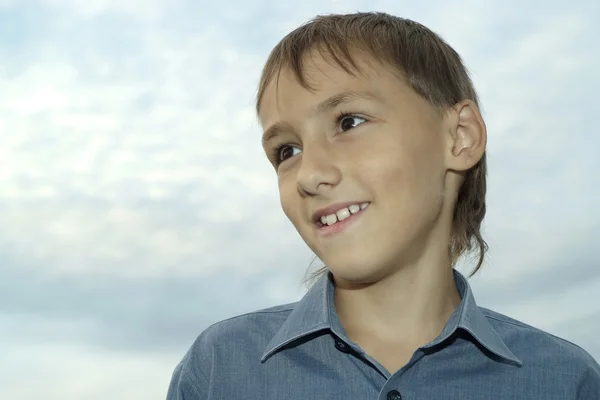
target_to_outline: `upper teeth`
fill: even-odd
[[[369,205],[368,201],[359,205],[357,204],[346,207],[339,210],[333,214],[322,216],[320,220],[322,224],[330,226],[349,217],[351,214],[355,214],[361,210],[363,210]]]

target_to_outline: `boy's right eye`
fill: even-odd
[[[300,149],[295,146],[289,145],[281,145],[276,147],[274,151],[274,158],[277,165],[281,164],[284,161],[300,153]]]

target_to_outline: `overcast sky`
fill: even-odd
[[[209,324],[240,313],[299,299],[305,291],[301,282],[313,256],[280,210],[276,177],[260,147],[260,130],[252,110],[260,70],[271,48],[290,30],[318,13],[378,10],[415,19],[442,35],[464,57],[480,93],[489,132],[489,211],[484,231],[491,248],[485,268],[471,282],[480,305],[489,307],[572,341],[600,360],[600,136],[598,130],[600,78],[600,6],[598,1],[544,1],[541,9],[522,1],[382,1],[152,0],[0,0],[0,399],[99,399],[128,400],[164,399],[172,370],[198,334]]]

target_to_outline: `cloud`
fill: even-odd
[[[87,46],[66,37],[49,61],[43,58],[0,83],[0,113],[6,138],[1,154],[6,165],[0,174],[4,177],[4,205],[12,210],[0,217],[9,234],[3,239],[9,246],[28,247],[36,258],[46,260],[46,268],[72,273],[98,272],[135,275],[140,272],[161,274],[172,270],[171,266],[191,257],[210,256],[208,248],[214,247],[214,239],[227,223],[238,224],[257,214],[246,213],[235,198],[244,197],[249,208],[262,201],[266,192],[274,193],[272,182],[265,179],[268,163],[260,154],[251,102],[253,82],[241,79],[247,68],[254,68],[257,77],[259,67],[255,56],[242,54],[226,45],[220,48],[218,40],[208,29],[181,39],[168,34],[148,34],[124,60],[103,45],[103,38],[93,30],[86,30],[83,35],[89,35]],[[271,217],[261,217],[261,224],[268,225]],[[144,254],[155,261],[139,259]],[[92,45],[100,42],[100,50]]]
[[[106,351],[100,352],[83,346],[73,345],[52,345],[41,343],[27,343],[27,346],[2,346],[3,359],[12,366],[9,370],[4,370],[0,382],[1,392],[4,398],[26,399],[38,397],[43,389],[44,398],[49,400],[70,399],[84,399],[97,400],[117,397],[123,399],[138,400],[156,398],[164,398],[165,388],[168,384],[172,368],[168,365],[173,363],[172,359],[153,355],[149,357],[139,354],[134,356]]]
[[[143,1],[139,0],[124,2],[116,0],[96,0],[92,1],[78,0],[43,0],[39,2],[45,7],[62,12],[74,13],[79,18],[88,19],[107,14],[111,14],[149,21],[159,21],[163,15],[169,8],[169,2],[162,0],[157,0]]]

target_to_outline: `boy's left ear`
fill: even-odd
[[[485,123],[477,106],[472,100],[463,100],[452,107],[448,112],[446,121],[448,130],[448,145],[446,155],[448,169],[458,171],[465,171],[471,168],[481,159],[485,152],[487,141],[487,132]]]

